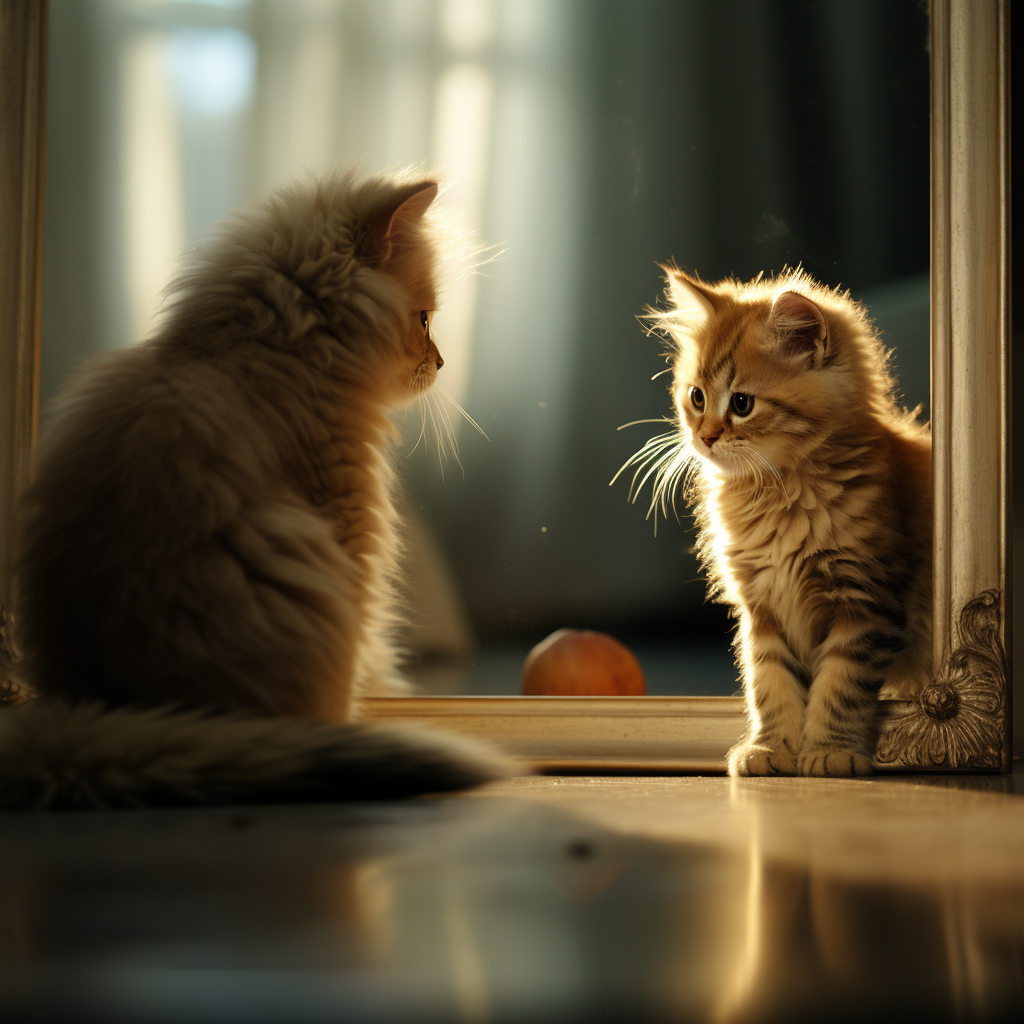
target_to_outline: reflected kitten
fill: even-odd
[[[93,363],[62,398],[25,500],[18,583],[22,681],[41,698],[0,715],[0,786],[9,805],[233,800],[313,793],[346,798],[464,787],[507,772],[507,765],[480,746],[431,734],[314,723],[348,723],[358,716],[360,696],[401,689],[391,637],[399,525],[392,502],[391,448],[395,433],[387,413],[426,393],[444,363],[429,329],[445,253],[429,211],[438,190],[436,182],[407,174],[358,179],[340,174],[273,192],[200,245],[171,289],[168,309],[150,341]]]
[[[748,736],[729,753],[730,775],[854,775],[869,772],[876,739],[879,690],[906,697],[918,693],[931,676],[931,440],[928,428],[895,403],[886,353],[862,306],[796,272],[743,284],[729,279],[710,285],[671,266],[666,269],[670,307],[651,316],[671,341],[676,429],[649,444],[630,461],[654,471],[654,504],[665,511],[681,479],[689,474],[688,495],[699,527],[698,549],[708,573],[710,592],[731,606],[739,622],[737,644],[750,722]]]

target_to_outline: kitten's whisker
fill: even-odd
[[[406,458],[411,457],[413,453],[417,450],[421,441],[426,442],[426,416],[424,410],[424,398],[421,396],[415,400],[420,412],[421,426],[419,433],[412,449],[408,452]]]
[[[748,464],[761,475],[760,471],[762,467],[767,470],[772,479],[773,485],[778,486],[777,473],[774,466],[759,452],[754,449],[747,449],[746,453],[748,460]]]
[[[434,402],[435,413],[440,427],[439,444],[442,453],[446,458],[450,455],[461,467],[458,445],[446,411],[435,397]]]
[[[422,442],[427,447],[432,441],[436,444],[439,464],[443,481],[445,469],[444,463],[450,458],[456,462],[465,478],[465,468],[461,461],[458,437],[448,407],[441,399],[443,398],[485,438],[489,440],[488,436],[458,402],[440,388],[431,388],[419,393],[415,400],[419,408],[421,421],[420,430],[415,442],[408,455],[412,455]]]
[[[694,457],[694,453],[681,443],[669,454],[668,458],[662,460],[652,493],[652,501],[648,511],[648,517],[657,506],[661,507],[663,516],[667,519],[669,502],[678,521],[678,513],[675,503],[679,482],[684,476]]]
[[[756,479],[756,484],[753,497],[758,498],[763,492],[765,485],[764,477],[759,464],[752,456],[749,450],[740,449],[739,452],[744,462],[752,472]]]
[[[676,503],[676,499],[680,491],[685,489],[690,483],[693,473],[697,470],[698,456],[694,450],[690,449],[680,454],[683,456],[672,492],[672,507],[675,518],[679,522],[679,515]]]
[[[434,388],[438,393],[445,398],[468,423],[486,439],[489,440],[488,436],[475,419],[462,407],[460,403],[444,390],[439,388]]]
[[[651,378],[652,381],[665,374],[671,372],[674,368],[673,366],[669,366],[655,374]]]
[[[631,466],[640,462],[641,466],[660,449],[678,442],[680,437],[673,431],[650,438],[646,443],[623,464],[610,481],[609,486],[613,485],[621,474]]]
[[[758,451],[751,449],[754,453],[771,474],[778,485],[785,495],[788,496],[781,473],[771,460]]]
[[[680,442],[675,436],[663,439],[651,440],[624,465],[644,464],[668,450],[677,447]]]
[[[442,482],[444,479],[444,465],[443,452],[440,433],[438,429],[433,407],[428,401],[425,405],[437,443],[439,464],[441,470]]]
[[[629,500],[634,501],[650,476],[671,459],[679,444],[678,440],[671,440],[651,449],[639,463],[631,481],[629,496]],[[647,472],[638,484],[637,479],[646,468]]]
[[[744,457],[757,479],[757,489],[756,494],[759,495],[764,491],[766,485],[764,474],[758,460],[754,457],[752,453],[747,452]]]
[[[647,514],[647,519],[654,515],[655,536],[657,527],[657,510],[660,506],[663,517],[667,520],[669,503],[671,505],[674,517],[679,521],[679,516],[676,502],[680,481],[684,478],[693,454],[680,447],[674,454],[659,474],[653,490],[652,501]]]
[[[636,467],[630,482],[628,498],[634,502],[649,480],[653,479],[651,498],[645,517],[653,520],[656,535],[659,512],[667,521],[670,507],[674,517],[679,520],[677,501],[678,495],[689,483],[698,461],[696,453],[692,450],[684,433],[677,429],[650,438],[617,472],[610,483],[614,484],[625,470]],[[668,417],[635,422],[673,422]]]
[[[657,512],[660,507],[662,513],[667,519],[667,491],[669,487],[669,482],[674,476],[676,471],[675,456],[672,455],[660,465],[652,490],[651,498],[645,518],[650,519],[653,513],[656,534],[657,520]]]
[[[435,443],[440,457],[446,457],[447,453],[445,443],[445,439],[438,424],[438,413],[435,396],[429,391],[424,392],[424,399],[428,412],[430,418],[433,437]]]
[[[655,487],[652,496],[652,504],[656,499],[658,482],[662,477],[666,466],[671,465],[677,453],[676,449],[671,449],[661,454],[657,459],[650,463],[647,471],[640,482],[635,488],[631,487],[631,492],[635,490],[635,495],[639,495],[649,478],[655,473]],[[636,477],[644,467],[642,465],[634,476],[634,482]]]
[[[615,429],[618,431],[639,424],[649,423],[670,422],[672,421],[669,417],[660,417],[658,418],[644,419],[632,421],[621,425]]]
[[[443,424],[447,433],[452,450],[452,455],[461,466],[459,458],[460,451],[456,435],[446,411],[442,413]]]
[[[781,473],[772,461],[756,449],[750,448],[749,450],[768,471],[771,475],[775,484],[787,502],[791,501]]]
[[[464,478],[465,476],[465,470],[459,457],[459,448],[456,436],[446,409],[440,403],[436,396],[434,396],[434,403],[439,417],[447,435],[448,441],[451,446],[452,456],[458,465]],[[443,443],[443,439],[439,437],[439,445]]]
[[[443,446],[445,437],[451,446],[453,455],[457,456],[459,449],[457,438],[452,427],[448,411],[442,404],[437,394],[430,392],[431,401],[433,405],[439,421],[444,429],[444,434],[438,439]]]

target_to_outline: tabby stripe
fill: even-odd
[[[902,630],[897,630],[893,628],[889,630],[879,627],[864,634],[862,641],[866,646],[875,651],[886,653],[894,657],[903,651],[906,645],[906,639]]]
[[[810,686],[810,675],[795,659],[773,652],[765,652],[754,656],[758,662],[767,662],[779,665],[791,674],[806,688]]]
[[[842,706],[852,711],[865,707],[865,702],[870,703],[870,695],[875,695],[884,682],[884,675],[870,669],[871,667],[845,661],[846,665],[854,664],[862,670],[858,672],[834,673],[824,673],[821,665],[812,685],[816,686],[826,674],[833,675],[832,684],[836,686],[835,674],[841,675],[843,681],[838,684],[841,688],[825,697],[826,703],[837,700]]]
[[[853,613],[858,617],[862,618],[870,616],[876,616],[881,619],[887,619],[892,611],[881,605],[874,600],[866,597],[856,597],[845,595],[828,594],[826,597],[849,612]]]
[[[778,399],[766,399],[773,405],[783,410],[789,417],[799,420],[804,420],[811,421],[804,414],[800,412],[794,407]]]
[[[740,341],[740,335],[738,331],[729,344],[727,350],[709,370],[706,370],[707,379],[712,380],[718,375],[721,370],[732,357],[735,350],[738,346]]]

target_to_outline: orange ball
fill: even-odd
[[[524,662],[522,680],[522,693],[529,696],[642,696],[646,694],[646,683],[643,671],[635,655],[623,644],[607,634],[586,630],[562,629],[553,633],[531,650]]]

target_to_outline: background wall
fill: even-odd
[[[551,629],[568,624],[608,629],[636,643],[666,643],[688,655],[711,649],[721,693],[733,690],[723,609],[705,604],[688,524],[644,522],[645,503],[627,504],[627,482],[607,482],[658,425],[615,428],[669,410],[659,346],[634,319],[662,290],[655,261],[671,258],[707,278],[746,277],[796,264],[867,301],[897,358],[909,403],[927,402],[928,316],[928,73],[926,12],[916,0],[735,0],[714,4],[673,0],[231,0],[205,4],[139,0],[53,0],[43,334],[44,403],[85,355],[127,344],[144,334],[176,255],[215,220],[254,192],[305,170],[358,161],[369,170],[402,162],[445,166],[453,180],[450,200],[501,254],[451,300],[437,332],[446,360],[443,382],[485,428],[490,441],[462,430],[462,471],[421,449],[405,461],[411,502],[439,542],[478,637],[520,652]]]

